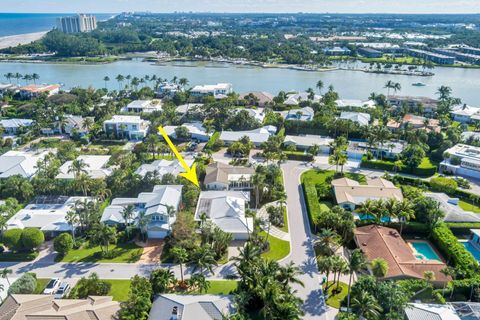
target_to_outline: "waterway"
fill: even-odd
[[[158,77],[170,79],[175,76],[187,78],[191,86],[198,84],[208,84],[222,82],[232,83],[235,91],[241,93],[249,91],[266,91],[276,94],[280,91],[304,90],[310,87],[314,89],[318,80],[322,80],[327,88],[331,84],[343,99],[366,99],[371,92],[386,93],[385,84],[389,79],[401,84],[402,90],[397,94],[406,95],[435,97],[437,89],[442,85],[448,86],[452,88],[454,96],[461,98],[463,102],[480,107],[480,69],[444,68],[438,67],[432,70],[436,76],[428,77],[367,73],[359,71],[345,70],[338,70],[322,72],[302,71],[274,68],[265,68],[206,62],[170,62],[159,65],[138,60],[125,60],[107,64],[92,65],[66,64],[25,63],[6,62],[0,63],[0,81],[6,82],[3,75],[9,72],[24,74],[36,73],[40,75],[40,83],[63,83],[67,89],[73,87],[90,87],[101,88],[105,86],[103,78],[108,75],[111,80],[108,84],[109,89],[118,89],[118,84],[114,78],[119,74],[140,77],[154,74]],[[411,84],[420,82],[425,83],[425,87],[416,87]],[[349,68],[359,67],[360,63],[356,65],[350,64]]]

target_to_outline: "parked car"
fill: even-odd
[[[54,298],[57,299],[61,299],[65,297],[68,293],[70,290],[70,285],[67,283],[61,283],[56,292],[55,293]]]
[[[48,283],[45,288],[43,292],[43,294],[54,294],[60,284],[60,280],[57,278],[52,278]]]

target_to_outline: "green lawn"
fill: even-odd
[[[310,170],[303,173],[301,177],[302,183],[309,182],[315,184],[315,185],[320,184],[324,184],[327,179],[335,177],[335,171],[329,170],[331,171],[323,170]],[[344,176],[353,180],[360,182],[361,184],[365,184],[366,180],[365,176],[361,174],[349,173],[344,173]]]
[[[31,261],[35,259],[38,255],[38,253],[37,252],[29,253],[25,253],[21,252],[17,253],[8,252],[4,252],[0,254],[0,261],[3,262],[14,262]]]
[[[433,164],[432,163],[428,157],[424,157],[422,160],[422,161],[418,167],[420,169],[425,169],[430,168],[436,166]]]
[[[331,286],[328,290],[328,300],[325,302],[330,306],[339,309],[343,300],[346,299],[348,292],[348,285],[344,283],[340,282],[339,288],[341,288],[341,292],[335,295],[333,295],[332,291],[337,288],[337,284]],[[330,285],[333,282],[329,282]]]
[[[34,294],[42,294],[44,290],[50,279],[40,278],[38,279],[37,280],[37,284],[35,289]]]
[[[458,204],[462,209],[466,211],[470,211],[476,213],[480,213],[480,207],[477,206],[473,204],[466,202],[462,200],[460,200]]]
[[[262,257],[266,259],[275,260],[280,260],[286,257],[290,252],[290,242],[279,239],[270,235],[268,238],[268,241],[270,245],[270,250],[262,254]],[[267,237],[267,233],[263,231],[260,233],[263,237]]]
[[[113,296],[113,300],[122,302],[123,301],[127,301],[130,288],[130,285],[131,281],[129,280],[104,280],[112,285],[109,295]]]
[[[114,258],[106,259],[102,257],[100,246],[90,247],[86,245],[79,249],[72,250],[59,261],[64,262],[99,262],[122,263],[131,263],[135,262],[139,260],[143,251],[143,248],[139,247],[133,243],[120,243],[116,244],[109,245],[109,250],[115,253]]]
[[[238,282],[234,280],[217,280],[213,281],[209,281],[210,287],[207,292],[207,294],[222,294],[224,295],[229,294],[237,288],[238,284]]]

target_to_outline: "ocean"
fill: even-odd
[[[74,15],[72,14],[46,14],[24,13],[0,13],[0,37],[45,31],[52,29],[56,24],[56,19],[63,16]],[[99,21],[105,20],[113,16],[113,14],[96,14],[98,22]]]

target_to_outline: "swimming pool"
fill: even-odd
[[[375,217],[371,215],[367,214],[358,214],[358,218],[363,221],[370,220],[375,220]],[[391,222],[391,218],[386,216],[385,216],[380,219],[382,223],[387,223]]]
[[[480,251],[471,244],[470,242],[466,241],[460,241],[464,246],[466,250],[470,252],[474,257],[477,261],[480,261]]]
[[[417,260],[436,260],[441,261],[440,257],[439,257],[435,251],[428,242],[418,241],[411,241],[410,243],[414,250],[414,254]]]

